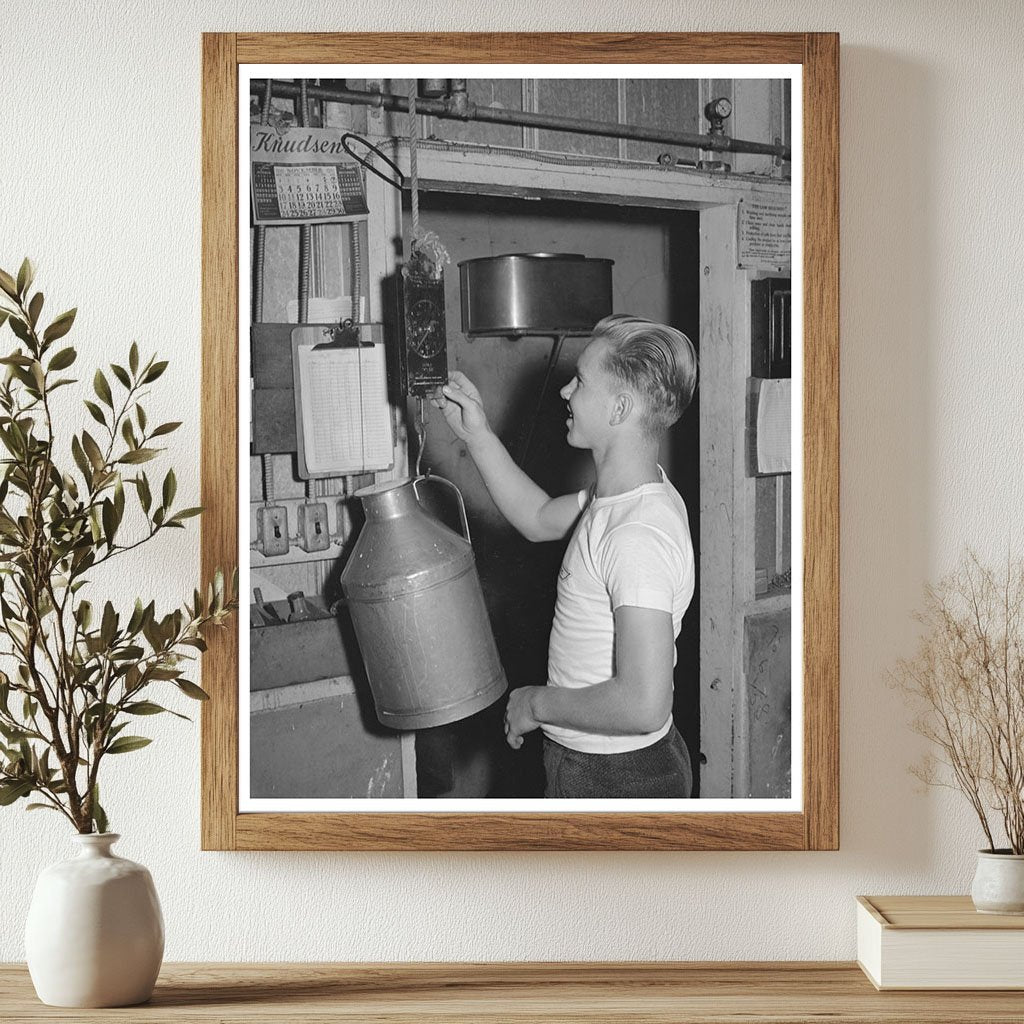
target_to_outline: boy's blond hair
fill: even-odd
[[[592,337],[605,339],[608,343],[603,362],[604,368],[636,393],[643,403],[642,423],[653,436],[662,433],[678,420],[690,403],[697,382],[697,358],[693,344],[686,335],[674,328],[644,318],[626,314],[613,314],[599,321],[594,328]]]

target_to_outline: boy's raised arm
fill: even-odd
[[[566,535],[579,515],[580,511],[576,493],[552,498],[516,465],[507,450],[489,426],[478,390],[466,376],[458,371],[452,371],[449,384],[436,391],[432,399],[457,437],[464,441],[495,504],[508,521],[526,538],[533,541],[555,540]]]

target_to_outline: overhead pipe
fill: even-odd
[[[779,143],[766,143],[731,138],[725,135],[675,132],[645,127],[482,106],[471,102],[464,90],[453,90],[452,95],[441,99],[419,98],[416,105],[417,112],[444,119],[484,122],[658,143],[674,146],[712,151],[768,155],[784,160],[791,160],[791,149]],[[350,89],[341,86],[308,84],[307,90],[310,97],[327,101],[366,106],[407,113],[409,108],[408,98],[397,95]],[[294,96],[299,94],[300,86],[293,82],[274,80],[275,95]],[[250,91],[257,96],[265,87],[265,79],[251,79]]]

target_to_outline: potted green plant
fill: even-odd
[[[1008,559],[1005,572],[993,571],[970,553],[961,566],[934,586],[926,587],[924,609],[916,617],[923,627],[915,656],[898,662],[895,680],[919,711],[912,726],[938,747],[938,758],[932,753],[910,770],[925,783],[958,789],[971,803],[988,844],[980,853],[971,896],[980,912],[1024,914],[1024,560]]]
[[[0,270],[0,323],[14,331],[15,348],[0,360],[4,368],[0,398],[0,667],[0,804],[55,811],[71,822],[82,848],[79,857],[44,870],[35,890],[26,932],[26,952],[36,991],[45,1003],[74,1006],[128,1005],[150,997],[164,951],[162,918],[148,870],[112,854],[108,816],[101,803],[101,769],[107,758],[137,751],[152,741],[130,726],[161,714],[183,715],[166,706],[158,691],[172,689],[199,701],[208,695],[185,675],[205,646],[204,629],[225,623],[235,606],[236,579],[226,587],[222,572],[183,606],[160,613],[154,600],[137,599],[131,609],[119,610],[110,600],[92,599],[91,575],[169,530],[180,529],[202,509],[175,507],[176,479],[169,468],[157,487],[143,467],[160,456],[160,440],[181,425],[177,422],[149,423],[141,401],[168,363],[142,357],[133,342],[124,363],[96,370],[84,406],[94,426],[67,433],[67,413],[55,417],[53,393],[74,384],[75,349],[63,341],[75,322],[74,308],[42,326],[43,293],[33,290],[33,266],[26,259],[15,276]]]

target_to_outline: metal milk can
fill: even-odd
[[[476,569],[463,499],[456,485],[442,478],[433,476],[378,484],[356,491],[367,517],[341,577],[341,587],[347,601],[380,723],[395,729],[422,729],[461,720],[492,704],[508,687],[498,656]],[[417,486],[427,479],[450,486],[458,496],[463,538],[429,514],[419,502]]]

